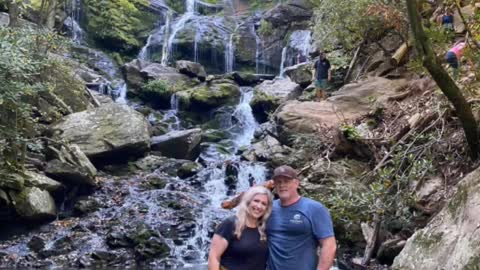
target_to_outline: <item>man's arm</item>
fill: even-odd
[[[331,82],[332,78],[332,74],[331,69],[330,67],[328,70],[328,82]]]
[[[333,236],[322,239],[318,241],[321,247],[321,253],[320,251],[319,261],[317,266],[317,270],[329,270],[333,264],[336,254],[336,240],[334,236]]]

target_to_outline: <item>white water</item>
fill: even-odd
[[[115,102],[122,104],[126,104],[127,102],[126,98],[127,90],[127,85],[126,83],[122,83],[120,87],[117,89],[118,97],[119,98],[116,98]]]
[[[138,56],[137,57],[138,59],[143,60],[148,60],[149,57],[148,48],[150,45],[153,35],[149,35],[149,36],[145,45],[140,51]]]
[[[169,131],[175,130],[179,130],[181,126],[180,120],[178,116],[177,115],[179,107],[179,102],[178,97],[175,93],[171,95],[170,102],[170,110],[167,111],[164,116],[162,121],[167,122]]]
[[[233,71],[234,63],[234,45],[233,43],[234,33],[231,33],[229,37],[225,52],[225,72],[228,73],[232,72]]]
[[[292,33],[290,37],[289,46],[290,47],[300,52],[307,58],[309,54],[311,49],[311,31],[307,30],[297,30],[293,32]]]
[[[173,43],[178,32],[180,30],[184,28],[186,22],[195,16],[195,12],[196,0],[186,0],[186,11],[175,23],[172,27],[171,34],[164,34],[169,37],[166,40],[166,44],[164,43],[163,47],[165,48],[162,55],[161,64],[166,66],[171,59],[171,55],[173,51]],[[165,29],[168,30],[168,28]]]
[[[82,4],[81,0],[71,0],[71,6],[72,10],[70,16],[70,18],[67,18],[67,24],[71,25],[72,36],[72,40],[77,44],[81,44],[83,42],[84,36],[84,32],[82,28],[80,27],[79,22],[81,18],[81,8]]]
[[[287,47],[285,47],[282,49],[280,69],[279,76],[280,78],[284,78],[285,64],[287,52]]]
[[[264,73],[265,73],[265,66],[263,62],[263,43],[260,37],[259,37],[256,32],[253,23],[249,31],[255,36],[256,42],[256,51],[255,55],[256,71],[257,74]],[[263,67],[260,66],[263,65]]]

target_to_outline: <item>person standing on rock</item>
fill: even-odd
[[[262,186],[256,186],[251,188],[243,195],[236,215],[228,218],[221,223],[216,229],[211,244],[208,260],[208,270],[218,270],[222,269],[235,270],[265,270],[268,253],[267,236],[265,230],[267,221],[271,213],[273,197],[270,191],[266,188]]]
[[[453,77],[456,81],[457,80],[459,75],[459,64],[464,50],[466,46],[466,42],[462,40],[460,40],[446,53],[445,58],[450,67],[452,68],[453,72]]]
[[[326,57],[325,52],[321,52],[318,60],[314,63],[314,67],[313,78],[315,86],[317,99],[322,100],[327,97],[326,92],[328,85],[332,78],[331,71],[331,66],[329,61]]]
[[[280,199],[274,201],[271,215],[267,225],[267,233],[269,248],[269,255],[267,263],[267,270],[328,270],[332,265],[335,258],[336,250],[336,241],[334,234],[332,221],[328,210],[319,202],[300,196],[298,192],[299,181],[297,172],[289,166],[283,165],[274,170],[273,178],[275,189]],[[321,251],[318,256],[317,249],[321,245]]]

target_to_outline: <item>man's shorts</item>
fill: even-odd
[[[315,87],[318,88],[323,89],[327,89],[328,87],[328,80],[326,79],[319,79],[321,80],[316,80],[315,83]]]
[[[447,62],[452,68],[457,69],[459,65],[458,64],[458,60],[454,52],[450,51],[448,51],[445,58]]]

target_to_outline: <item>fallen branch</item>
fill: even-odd
[[[89,90],[86,86],[85,88],[85,92],[86,91],[88,96],[91,98],[92,102],[95,107],[100,107],[100,103],[99,102],[93,95],[90,90],[90,88]]]
[[[364,43],[363,41],[358,47],[349,65],[349,67],[344,79],[344,84],[348,83],[353,67],[355,64],[358,58],[359,52],[361,49]]]
[[[390,64],[393,66],[398,66],[407,53],[409,49],[410,45],[406,42],[404,42],[395,52],[391,58],[390,60]]]
[[[365,267],[368,266],[373,255],[375,250],[375,248],[377,245],[380,228],[380,224],[381,222],[378,214],[374,214],[373,221],[373,228],[372,232],[367,238],[367,244],[365,248],[364,256],[362,260],[361,265]]]

